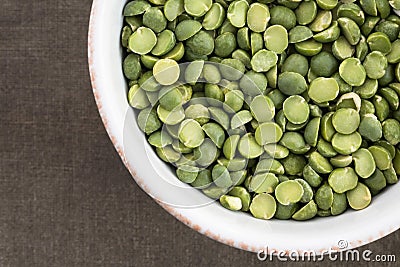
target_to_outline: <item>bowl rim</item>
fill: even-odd
[[[101,19],[98,12],[102,5],[108,2],[104,0],[94,0],[91,9],[88,34],[88,61],[92,90],[101,119],[109,137],[122,161],[131,174],[136,183],[164,209],[180,221],[196,231],[214,240],[236,248],[252,252],[260,252],[265,247],[258,247],[246,242],[237,242],[228,238],[219,232],[214,232],[208,229],[204,229],[199,222],[182,213],[180,209],[169,205],[158,199],[154,195],[150,187],[148,187],[144,179],[138,176],[136,169],[129,162],[125,154],[118,136],[117,130],[110,125],[114,117],[103,107],[102,98],[103,90],[99,82],[101,74],[95,60],[102,54],[98,50],[99,42],[97,38],[100,33],[99,24]],[[348,246],[344,250],[357,248],[377,240],[399,229],[400,225],[399,221],[395,221],[395,226],[385,227],[382,226],[380,229],[374,230],[373,234],[365,235],[362,238],[347,240]],[[318,250],[315,250],[317,254],[327,252],[328,246],[320,246]],[[300,249],[294,250],[286,250],[286,254],[294,251],[301,254],[304,250]],[[343,248],[333,247],[331,248],[340,250]],[[278,250],[270,249],[276,251]]]

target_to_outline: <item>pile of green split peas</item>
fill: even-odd
[[[216,199],[228,210],[250,212],[255,218],[307,220],[318,216],[322,217],[341,214],[349,208],[360,211],[370,205],[372,196],[377,194],[389,185],[397,183],[400,172],[400,112],[399,108],[400,86],[400,18],[394,11],[400,9],[400,0],[362,0],[358,1],[316,0],[303,1],[295,0],[135,0],[127,3],[124,10],[125,23],[122,32],[122,45],[127,51],[123,63],[124,74],[129,81],[128,103],[137,111],[137,123],[160,158],[174,166],[178,179],[199,189],[211,198]]]

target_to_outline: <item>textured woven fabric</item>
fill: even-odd
[[[278,265],[279,261],[269,262],[259,262],[255,254],[242,251],[220,244],[189,229],[166,212],[147,196],[133,181],[114,150],[102,124],[92,95],[87,65],[87,32],[91,1],[85,0],[57,1],[51,0],[1,0],[0,7],[0,190],[0,266],[225,266]],[[398,253],[400,231],[366,247],[377,253]],[[309,266],[309,263],[291,264],[287,266]],[[341,264],[326,261],[326,267]]]

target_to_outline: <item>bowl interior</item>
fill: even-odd
[[[398,198],[399,184],[390,187],[382,194],[373,198],[371,206],[361,212],[348,211],[344,214],[336,217],[320,218],[305,222],[272,220],[268,221],[256,219],[242,212],[231,212],[221,207],[218,203],[214,202],[200,192],[180,182],[168,166],[160,160],[148,144],[143,134],[137,126],[134,112],[128,105],[126,96],[127,86],[121,69],[122,57],[122,50],[120,46],[120,33],[123,20],[122,11],[126,2],[118,0],[94,0],[92,10],[89,34],[89,61],[93,90],[104,124],[113,143],[125,164],[138,184],[161,205],[176,217],[194,229],[214,239],[236,247],[251,251],[257,251],[266,247],[270,250],[299,251],[312,250],[319,254],[330,249],[347,248],[354,248],[373,241],[386,235],[400,228],[400,217],[396,211],[400,209],[400,202]],[[347,246],[338,246],[338,242],[343,240]]]

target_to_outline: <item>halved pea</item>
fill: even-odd
[[[325,30],[314,35],[313,38],[317,41],[323,43],[327,43],[332,42],[338,39],[340,35],[340,29],[338,25],[337,21],[333,21],[330,27]]]
[[[321,77],[314,79],[311,83],[308,92],[308,94],[311,99],[317,103],[321,103],[333,100],[338,96],[339,92],[339,88],[338,84],[334,78],[328,78]]]
[[[309,39],[313,37],[313,33],[308,27],[304,26],[296,26],[290,30],[288,34],[289,42],[290,43],[297,43],[302,42]]]
[[[333,169],[332,165],[330,164],[328,160],[321,155],[321,154],[316,151],[315,151],[311,153],[309,159],[309,163],[312,169],[319,173],[324,174],[330,173]]]
[[[268,23],[270,20],[270,14],[268,6],[265,5],[261,3],[254,3],[250,5],[250,6],[247,13],[247,24],[250,29],[254,32],[263,32],[266,30]]]
[[[298,154],[303,154],[307,152],[310,148],[305,142],[303,137],[300,133],[296,132],[285,132],[280,141],[280,144],[286,147],[292,152]]]
[[[358,183],[357,187],[350,191],[346,193],[347,198],[350,206],[352,208],[355,210],[360,210],[366,208],[371,202],[371,195],[370,191],[367,186],[362,183]]]
[[[278,87],[282,93],[286,94],[287,95],[293,95],[300,94],[307,90],[307,84],[303,76],[298,73],[292,72],[283,72],[285,73],[281,73],[278,77]]]
[[[209,187],[212,183],[211,173],[210,170],[206,169],[200,171],[199,172],[195,180],[191,184],[192,187],[199,189],[205,189]]]
[[[240,60],[246,67],[247,68],[251,68],[251,63],[250,65],[251,58],[249,54],[245,51],[241,49],[238,49],[232,52],[232,58],[235,59]]]
[[[356,45],[359,41],[361,37],[361,32],[359,26],[354,21],[350,19],[345,17],[342,17],[337,19],[344,36],[351,45]]]
[[[330,163],[335,167],[341,167],[341,168],[349,166],[352,162],[353,159],[352,156],[348,155],[338,155],[334,157],[333,156],[330,160]]]
[[[175,36],[173,32],[169,30],[165,30],[159,34],[157,40],[156,46],[152,49],[151,53],[156,56],[161,56],[167,53],[173,49],[175,45],[176,41]]]
[[[159,157],[165,162],[170,163],[174,163],[178,161],[180,159],[181,155],[180,153],[176,151],[170,146],[166,146],[164,147],[156,148],[156,152]],[[194,178],[195,180],[195,177]]]
[[[308,163],[304,168],[302,172],[302,174],[305,180],[313,187],[318,187],[321,183],[323,179],[322,178]]]
[[[192,119],[187,119],[182,122],[182,123],[179,130],[179,140],[186,146],[190,148],[194,148],[199,146],[203,143],[204,139],[204,132],[199,123],[196,121]]]
[[[241,110],[232,117],[231,122],[231,128],[234,129],[242,126],[246,124],[252,120],[253,118],[251,114],[248,110]]]
[[[320,126],[321,117],[316,117],[309,121],[305,129],[304,134],[305,141],[310,145],[312,146],[316,146],[317,144],[318,137]]]
[[[378,79],[382,78],[385,74],[385,73],[388,63],[386,58],[381,52],[377,51],[373,51],[367,55],[363,63],[367,76],[371,79]]]
[[[363,85],[355,87],[354,90],[361,98],[367,99],[373,97],[376,93],[378,89],[378,81],[374,79],[371,79],[367,78],[364,83]]]
[[[376,165],[377,168],[381,170],[386,170],[390,168],[391,164],[391,156],[389,152],[384,148],[383,147],[374,145],[374,146],[369,147],[368,149],[371,153],[375,161]]]
[[[381,32],[375,32],[368,36],[367,41],[368,44],[371,51],[379,51],[383,54],[385,55],[389,53],[391,50],[391,44],[390,40],[387,35]]]
[[[255,54],[251,60],[251,65],[253,70],[257,72],[265,72],[269,70],[274,66],[277,64],[278,58],[277,54],[273,51],[269,51],[264,49],[262,49]]]
[[[308,39],[308,40],[297,43],[295,43],[295,47],[296,51],[305,56],[312,56],[316,55],[322,50],[323,44],[318,42],[313,39]]]
[[[378,95],[376,95],[372,98],[372,102],[374,105],[375,109],[375,113],[379,121],[384,121],[389,115],[390,111],[390,107],[388,102],[382,97]]]
[[[283,205],[288,205],[294,203],[296,203],[300,201],[304,193],[304,190],[302,186],[299,182],[294,180],[289,180],[291,181],[286,181],[281,183],[276,187],[275,192],[275,196],[278,202],[282,204]]]
[[[126,5],[123,12],[123,15],[127,17],[135,16],[143,14],[148,9],[151,7],[150,3],[146,2],[148,1],[140,0],[136,0],[128,3]]]
[[[176,44],[175,46],[170,52],[163,56],[163,58],[167,59],[171,59],[177,61],[181,60],[183,58],[185,51],[185,47],[184,49],[183,43],[179,42],[181,43]]]
[[[360,111],[361,105],[361,101],[362,101],[359,95],[353,92],[349,92],[342,95],[337,102],[336,107],[337,110],[343,108],[350,108],[355,110],[358,112]]]
[[[282,130],[276,123],[270,122],[266,122],[261,124],[257,127],[257,128],[255,132],[255,138],[258,144],[260,145],[264,145],[272,143],[278,143],[281,138],[283,134]]]
[[[218,123],[226,130],[229,129],[230,124],[230,120],[229,117],[224,110],[221,109],[216,107],[209,107],[209,111],[212,118]]]
[[[131,28],[128,26],[124,26],[121,33],[121,43],[124,48],[127,48],[128,46],[129,38],[133,32]]]
[[[244,211],[248,211],[249,209],[250,204],[251,200],[251,197],[249,193],[244,187],[236,186],[229,191],[229,195],[240,198],[242,206],[241,210]]]
[[[142,18],[143,24],[145,26],[149,28],[155,32],[158,33],[166,29],[167,25],[167,20],[164,15],[162,11],[159,8],[155,7],[151,7],[147,9]]]
[[[393,166],[388,169],[389,170],[384,170],[383,173],[385,177],[387,184],[395,184],[397,183],[399,179],[397,175]]]
[[[197,167],[183,165],[183,166],[178,167],[176,171],[177,176],[179,179],[180,180],[185,183],[191,183],[195,181],[198,175],[198,171],[199,171]]]
[[[250,35],[250,40],[251,54],[253,55],[255,54],[262,49],[263,49],[264,45],[264,41],[263,36],[261,33],[252,32]]]
[[[313,199],[314,193],[312,188],[308,183],[308,182],[303,179],[294,179],[299,183],[300,183],[303,188],[304,192],[302,197],[300,201],[300,202],[305,203],[307,203]]]
[[[335,112],[328,112],[330,113],[326,113],[321,119],[321,133],[322,137],[327,141],[330,142],[333,136],[336,132],[334,127],[332,123],[332,117],[334,113]]]
[[[392,64],[400,62],[400,40],[395,40],[392,44],[391,51],[386,55],[387,59],[388,62]]]
[[[255,119],[259,122],[265,122],[269,121],[274,117],[275,113],[275,107],[273,103],[269,97],[261,95],[259,95],[254,98],[250,104],[250,108],[251,112]]]
[[[157,38],[155,34],[151,29],[144,27],[139,27],[130,37],[129,39],[128,48],[132,51],[140,55],[149,53],[154,47],[155,46],[157,42]]]
[[[222,148],[222,146],[225,140],[225,133],[223,129],[219,124],[210,122],[212,123],[207,123],[202,126],[203,129],[207,136],[209,136],[211,140],[215,143],[218,148]]]
[[[268,145],[264,145],[264,149],[268,155],[274,158],[278,159],[282,159],[288,156],[289,154],[289,150],[285,147],[281,145],[277,144],[266,144]]]
[[[185,117],[184,109],[180,106],[178,106],[172,110],[171,111],[163,108],[160,104],[157,108],[157,114],[159,118],[164,124],[171,125],[175,125],[181,122]]]
[[[224,21],[225,20],[226,12],[223,6],[219,3],[213,3],[211,7],[205,15],[202,24],[205,30],[214,30],[220,27]]]
[[[128,93],[128,101],[131,107],[138,109],[143,109],[149,106],[151,104],[150,103],[146,95],[145,91],[140,88],[139,85],[135,84],[130,89]]]
[[[357,132],[353,132],[355,133],[345,135],[343,134],[337,133],[333,136],[332,141],[332,145],[335,150],[339,153],[343,155],[348,155],[355,152],[356,151],[360,148],[362,141],[361,135]]]
[[[399,106],[400,102],[399,96],[396,92],[396,91],[390,88],[386,87],[387,88],[381,88],[380,93],[386,100],[392,110],[397,110]]]
[[[332,14],[330,11],[324,10],[322,10],[318,12],[315,18],[311,24],[310,23],[309,27],[313,32],[320,32],[326,29],[331,25],[332,19]]]
[[[243,27],[246,23],[247,14],[249,7],[249,3],[245,0],[236,0],[231,3],[228,8],[227,13],[227,17],[231,24],[236,27],[239,28]]]
[[[268,81],[264,74],[253,71],[248,71],[242,77],[240,81],[239,85],[242,91],[247,94],[252,96],[256,96],[263,93],[266,90]]]
[[[352,86],[360,86],[365,82],[366,76],[366,72],[359,59],[355,58],[347,58],[340,64],[339,69],[339,73],[341,78],[347,83]]]
[[[277,6],[273,6],[270,10],[271,17],[270,24],[275,25],[281,25],[287,29],[288,31],[296,25],[296,16],[294,12],[289,8],[285,6],[275,5]]]
[[[264,37],[265,45],[267,49],[275,52],[280,55],[288,46],[288,34],[286,28],[280,25],[275,25],[268,27],[266,31],[264,33]]]
[[[392,159],[395,157],[396,151],[395,146],[394,146],[388,142],[384,140],[380,140],[374,143],[374,144],[382,147],[386,149],[389,153]]]
[[[376,168],[375,161],[372,154],[369,150],[364,148],[361,148],[351,155],[354,161],[355,170],[358,175],[362,178],[367,178],[371,176],[374,172]]]
[[[333,201],[333,191],[331,187],[330,187],[328,183],[325,183],[316,191],[315,196],[315,201],[318,207],[323,210],[328,210],[332,207]]]
[[[357,186],[358,181],[358,177],[355,171],[350,167],[346,167],[344,168],[338,168],[333,170],[330,174],[328,180],[329,184],[331,187],[335,192],[340,194],[353,189]]]
[[[226,112],[231,113],[237,112],[240,111],[243,105],[244,101],[244,96],[241,90],[231,90],[225,94],[225,99],[223,108],[224,108]],[[230,127],[234,128],[233,126]]]
[[[159,119],[155,110],[149,107],[140,111],[137,121],[140,129],[147,134],[150,134],[158,130],[162,125],[160,119]]]
[[[316,1],[319,7],[325,10],[330,10],[335,8],[338,4],[338,0],[318,0]]]
[[[232,53],[236,48],[236,39],[235,35],[229,32],[228,32],[218,36],[215,40],[215,48],[214,53],[218,56],[223,57],[227,57],[232,54]]]
[[[262,173],[271,173],[275,174],[280,175],[284,174],[284,168],[282,164],[278,161],[274,159],[270,158],[262,158],[257,164],[254,172],[255,174]]]
[[[226,194],[229,190],[227,188],[223,188],[213,185],[211,186],[207,187],[209,188],[202,189],[202,192],[207,196],[213,199],[219,199],[222,195]]]
[[[341,108],[335,112],[332,118],[332,123],[336,131],[342,134],[350,134],[357,130],[358,127],[360,123],[360,117],[358,113],[355,109],[351,108]]]
[[[310,110],[308,104],[304,98],[298,95],[292,95],[284,101],[283,106],[283,110],[286,117],[289,121],[295,124],[301,124],[307,121],[309,117]]]
[[[312,22],[315,18],[317,14],[318,9],[317,4],[313,1],[302,1],[301,3],[295,11],[297,19],[297,22],[301,25],[306,25]]]
[[[309,65],[308,60],[305,56],[295,53],[287,57],[282,66],[281,69],[282,72],[295,72],[301,74],[302,76],[306,76],[309,68]]]
[[[250,181],[249,186],[249,190],[250,192],[261,193],[273,193],[275,189],[279,183],[279,181],[275,174],[271,173],[258,173],[260,174],[255,174]]]
[[[303,155],[290,154],[282,160],[281,161],[282,165],[283,164],[285,171],[286,174],[289,175],[300,175],[302,172],[307,163]]]
[[[298,210],[301,204],[297,203],[287,205],[283,205],[278,202],[277,205],[277,209],[275,214],[275,218],[282,220],[287,220],[291,218]]]
[[[353,46],[351,45],[350,44],[344,36],[341,36],[333,43],[332,48],[332,52],[335,57],[340,60],[344,60],[344,59],[352,57],[355,51]]]
[[[242,209],[242,202],[240,198],[238,197],[226,195],[222,195],[224,196],[221,196],[219,200],[220,200],[221,205],[227,209],[234,211],[237,211]]]
[[[376,169],[374,173],[368,178],[364,180],[365,185],[367,185],[369,189],[370,189],[372,194],[376,194],[377,193],[386,187],[387,185],[386,179],[383,173],[383,172],[378,169]]]
[[[346,194],[338,194],[334,192],[333,195],[333,202],[330,210],[332,215],[335,216],[341,214],[346,211],[347,207],[347,201]]]
[[[373,114],[375,113],[375,109],[374,105],[370,101],[363,99],[361,100],[360,115],[363,116],[364,116],[368,114]]]
[[[184,1],[182,0],[167,0],[164,6],[164,14],[168,21],[173,21],[180,15],[184,12]]]
[[[369,50],[368,45],[364,36],[361,36],[361,38],[359,42],[356,46],[356,57],[362,61],[363,61],[368,53]]]
[[[158,82],[163,85],[171,85],[176,82],[179,78],[180,74],[180,68],[177,62],[171,59],[161,59],[154,65],[153,69],[153,73],[154,77],[157,81]]]
[[[314,200],[311,200],[310,202],[305,205],[305,206],[295,213],[292,217],[294,220],[303,221],[308,220],[314,218],[317,214],[318,210],[318,206],[315,204]]]
[[[259,157],[263,152],[263,148],[257,143],[253,134],[251,133],[247,133],[241,138],[238,144],[238,150],[241,155],[246,158],[250,159]]]
[[[238,46],[242,49],[246,51],[249,51],[251,48],[249,28],[248,27],[244,27],[238,30],[236,35]]]
[[[346,17],[351,19],[356,22],[360,26],[364,24],[365,20],[365,16],[363,11],[360,7],[359,5],[352,3],[344,3],[338,7],[337,12],[338,17]]]
[[[386,140],[392,145],[397,145],[400,141],[400,122],[395,119],[387,119],[382,123],[383,135]]]
[[[192,16],[196,17],[200,17],[204,15],[210,9],[212,5],[212,0],[184,0],[184,8],[187,13]]]
[[[265,193],[263,193],[255,196],[252,201],[250,205],[250,211],[253,216],[260,219],[264,219],[266,220],[271,219],[274,215],[276,211],[276,202],[274,198],[274,197],[269,194]]]
[[[190,38],[200,31],[202,27],[201,23],[195,20],[183,20],[185,21],[181,21],[176,27],[175,32],[176,37],[178,41],[182,41],[186,40]]]
[[[322,138],[321,137],[318,141],[317,145],[317,149],[319,153],[323,156],[328,158],[333,157],[337,155],[337,153],[329,142],[326,141]]]
[[[212,178],[216,186],[223,188],[227,188],[231,186],[233,184],[229,173],[226,167],[222,166],[223,165],[216,164],[212,169]]]
[[[361,122],[359,128],[359,132],[362,136],[368,140],[372,141],[376,141],[380,139],[382,136],[382,127],[375,115],[371,114],[367,114],[362,117]]]

